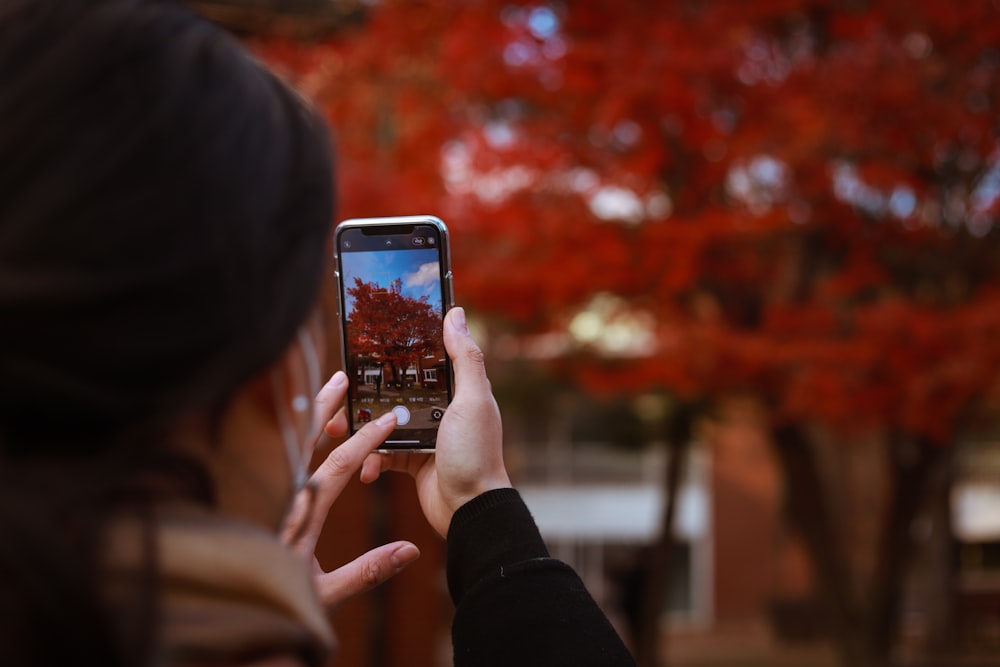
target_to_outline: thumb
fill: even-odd
[[[464,309],[460,307],[453,307],[446,315],[443,334],[445,347],[452,362],[455,376],[456,392],[462,387],[466,390],[473,390],[483,386],[489,392],[489,382],[485,368],[484,356],[480,348],[471,336],[467,324]]]

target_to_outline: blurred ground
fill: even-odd
[[[663,653],[667,658],[660,664],[671,667],[839,667],[833,650],[823,642],[790,643],[777,641],[765,623],[745,622],[715,626],[711,629],[675,630],[663,645]],[[902,645],[894,663],[899,667],[1000,667],[1000,654],[995,643],[977,643],[966,647],[958,654],[929,657]]]
[[[664,649],[670,659],[664,663],[672,667],[836,667],[834,653],[823,643],[806,643],[798,644],[778,643],[764,623],[746,622],[715,626],[710,630],[683,630],[672,633]]]

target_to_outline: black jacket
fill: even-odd
[[[535,665],[549,667],[635,667],[632,657],[576,573],[567,565],[550,557],[533,519],[518,493],[512,489],[499,489],[481,495],[458,510],[449,528],[447,574],[449,590],[456,607],[452,631],[455,667],[531,667]]]

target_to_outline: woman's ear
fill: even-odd
[[[217,435],[191,443],[206,462],[215,481],[218,506],[222,511],[277,529],[288,508],[302,456],[308,453],[295,451],[295,445],[301,443],[309,432],[309,409],[300,417],[292,408],[296,395],[302,395],[308,383],[300,350],[296,340],[273,363],[242,386],[233,396],[220,421]]]
[[[278,429],[282,428],[282,419],[291,419],[293,428],[301,438],[307,437],[312,429],[309,420],[312,405],[323,382],[325,354],[325,333],[318,317],[312,316],[304,323],[277,359],[267,368],[252,379],[240,393],[246,393],[245,398],[253,403],[258,413],[263,416]]]
[[[263,370],[258,373],[241,389],[237,393],[237,397],[250,402],[258,413],[267,414],[270,420],[277,423],[277,410],[278,400],[283,401],[284,405],[290,405],[292,388],[296,386],[295,381],[295,365],[293,361],[297,353],[293,351],[293,345],[289,345],[276,360]]]

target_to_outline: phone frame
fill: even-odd
[[[347,335],[346,288],[341,255],[341,242],[343,234],[349,230],[360,229],[368,235],[378,236],[408,233],[406,229],[419,225],[428,225],[437,229],[439,240],[437,250],[439,262],[442,324],[445,316],[454,303],[449,232],[446,225],[440,218],[430,215],[414,215],[366,218],[353,218],[340,221],[335,228],[333,242],[334,265],[337,287],[337,323],[340,338],[342,367],[347,375],[349,384],[346,399],[347,414],[350,434],[356,433],[360,427],[356,415],[360,403],[356,405],[353,396],[353,391],[358,382],[356,375],[352,377],[351,354]],[[405,446],[408,441],[399,437],[398,426],[375,451],[382,452],[435,452],[434,446]],[[454,379],[451,361],[444,349],[442,338],[441,346],[445,361],[444,373],[448,404],[454,399]],[[386,234],[377,233],[378,227],[396,231]]]

